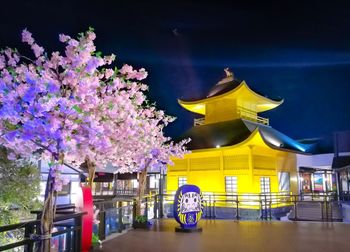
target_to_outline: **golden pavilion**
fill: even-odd
[[[205,194],[251,194],[282,193],[289,194],[298,192],[297,175],[296,154],[307,154],[310,150],[311,146],[296,141],[271,127],[268,118],[261,117],[259,113],[274,109],[283,103],[283,99],[276,100],[268,98],[252,90],[245,81],[237,80],[229,70],[225,68],[226,76],[213,87],[205,98],[193,101],[185,100],[178,100],[179,104],[189,111],[204,116],[194,120],[194,126],[182,135],[180,139],[191,138],[191,142],[187,146],[191,152],[182,159],[173,158],[174,166],[168,166],[166,189],[168,193],[173,193],[180,186],[187,183],[199,186]]]

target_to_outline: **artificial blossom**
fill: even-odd
[[[132,66],[125,64],[120,68],[114,67],[115,54],[104,56],[96,50],[94,43],[96,36],[92,28],[84,33],[80,33],[77,39],[61,34],[58,39],[64,44],[64,52],[55,51],[49,54],[34,40],[31,33],[25,29],[22,33],[22,41],[30,46],[34,57],[24,56],[15,49],[7,48],[0,51],[0,144],[11,150],[8,157],[15,160],[18,156],[27,157],[34,155],[51,160],[42,219],[42,235],[50,235],[52,227],[55,207],[55,195],[66,182],[60,174],[64,162],[79,166],[85,162],[89,166],[90,182],[93,181],[94,170],[96,166],[102,167],[109,163],[115,167],[116,172],[142,172],[155,165],[171,163],[170,156],[182,156],[186,151],[184,146],[188,140],[176,144],[163,135],[163,128],[174,119],[152,105],[148,104],[146,93],[148,86],[140,82],[147,77],[146,69],[135,70]]]

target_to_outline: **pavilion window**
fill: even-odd
[[[159,175],[155,174],[150,174],[149,177],[149,188],[152,189],[158,189],[159,187]]]
[[[344,192],[348,192],[348,183],[347,172],[348,171],[344,170],[340,172],[341,191]]]
[[[260,185],[261,193],[270,193],[270,178],[268,177],[260,177]]]
[[[281,192],[289,192],[290,190],[290,173],[288,172],[279,172],[278,174],[279,190]]]
[[[227,194],[233,194],[237,193],[238,185],[237,181],[238,181],[237,177],[235,176],[226,176],[225,179],[225,190]]]
[[[180,186],[187,184],[187,177],[179,177],[178,180],[178,187],[182,187]]]

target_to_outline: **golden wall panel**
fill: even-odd
[[[253,172],[255,174],[253,175],[268,176],[276,176],[276,172],[275,170],[267,169],[257,169],[255,168]]]
[[[229,156],[224,156],[223,158],[224,166],[224,170],[244,170],[249,169],[248,156],[249,155],[231,155]]]
[[[173,161],[174,165],[175,166],[170,166],[170,165],[168,166],[170,171],[187,171],[187,159],[178,159],[180,160],[175,160]]]
[[[273,157],[263,156],[259,155],[255,155],[253,156],[253,160],[254,168],[257,169],[271,169],[275,170],[276,168],[276,159]]]
[[[193,171],[199,171],[216,170],[220,170],[220,157],[208,157],[206,158],[191,158],[190,161],[190,170]]]

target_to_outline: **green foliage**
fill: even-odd
[[[99,238],[97,234],[93,233],[92,236],[92,244],[94,245],[99,244]]]
[[[7,150],[0,146],[0,221],[0,226],[15,223],[19,221],[30,217],[30,211],[41,207],[37,198],[40,192],[40,177],[38,169],[34,164],[26,160],[20,160],[12,161],[7,158]]]
[[[77,105],[74,105],[72,108],[77,112],[81,114],[82,113],[82,109]]]
[[[146,223],[148,221],[146,216],[140,215],[138,215],[137,217],[136,215],[135,222],[142,223]]]

